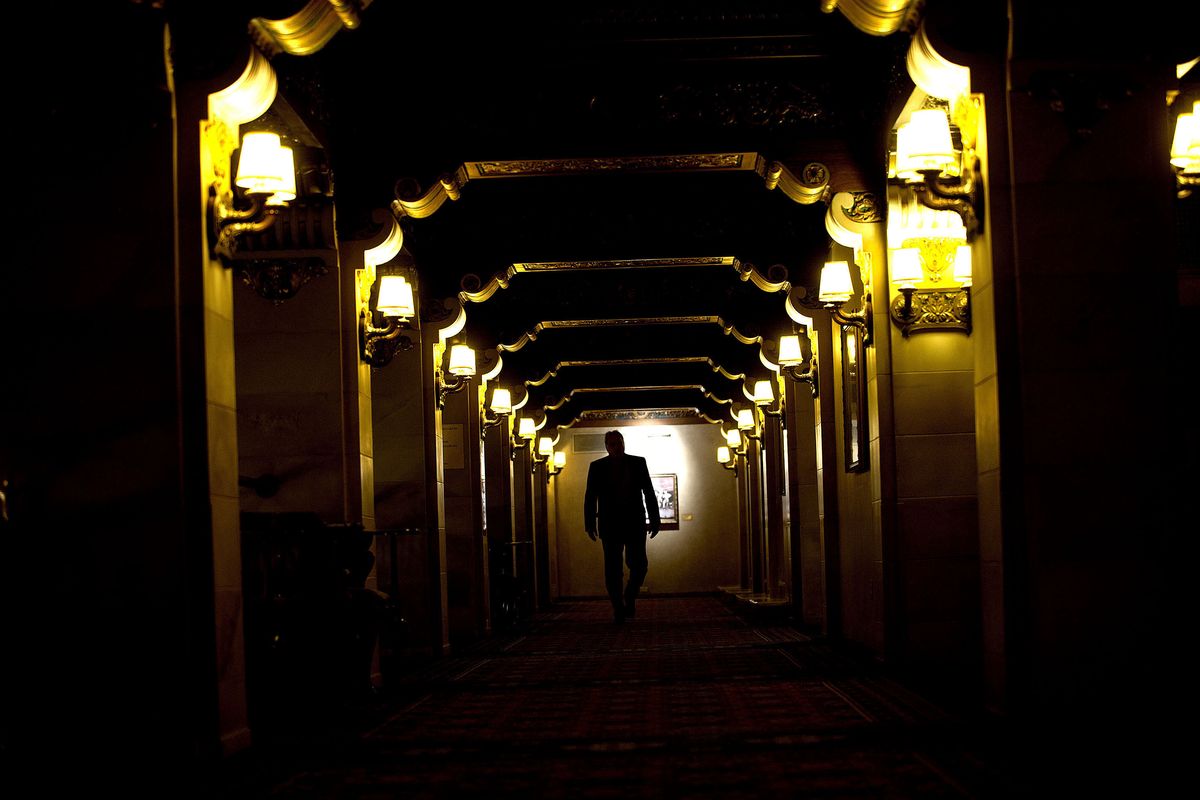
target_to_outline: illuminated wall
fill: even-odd
[[[613,425],[624,434],[627,452],[646,457],[651,474],[674,474],[678,476],[679,530],[665,530],[648,543],[649,570],[643,591],[652,593],[709,592],[738,582],[737,501],[734,476],[715,461],[716,446],[723,443],[718,426],[705,424],[651,424],[635,426]],[[583,529],[583,499],[589,463],[605,455],[602,441],[606,426],[564,431],[558,447],[567,451],[567,465],[557,478],[556,502],[558,595],[563,597],[604,595],[601,544],[590,542]]]

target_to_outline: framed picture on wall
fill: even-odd
[[[855,326],[844,326],[842,330],[842,366],[845,455],[845,469],[849,472],[860,472],[868,469],[868,435],[867,393],[862,328]]]
[[[678,497],[678,480],[676,474],[659,474],[650,476],[657,498],[661,530],[677,530],[679,526]]]

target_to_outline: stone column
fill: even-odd
[[[487,544],[484,530],[480,477],[481,468],[479,400],[475,380],[471,378],[466,388],[446,397],[442,427],[447,553],[447,595],[451,642],[473,642],[483,636],[487,628]]]
[[[447,590],[445,500],[444,469],[443,413],[437,402],[437,381],[445,349],[434,334],[426,336],[426,342],[421,349],[421,374],[425,406],[423,443],[425,451],[425,515],[424,524],[426,567],[428,579],[427,595],[432,625],[430,642],[436,655],[448,653],[450,645],[449,634],[450,629]]]
[[[993,169],[987,177],[1008,196],[1012,227],[992,230],[992,237],[1012,237],[991,266],[998,393],[987,392],[982,369],[976,394],[995,403],[979,413],[999,413],[997,446],[987,448],[1000,474],[988,476],[988,503],[1004,514],[1003,528],[982,543],[990,568],[985,575],[989,606],[1003,584],[1010,700],[1022,709],[1059,710],[1093,719],[1149,718],[1173,705],[1163,674],[1189,662],[1172,643],[1182,640],[1181,611],[1191,603],[1179,589],[1188,584],[1181,540],[1175,535],[1194,514],[1179,502],[1195,485],[1180,467],[1190,411],[1183,411],[1196,353],[1181,347],[1175,266],[1174,189],[1167,156],[1171,133],[1163,99],[1176,81],[1169,51],[1152,45],[1182,23],[1158,10],[1126,25],[1089,29],[1077,48],[1045,47],[1042,6],[1022,2],[1017,18],[1007,100],[987,107],[1007,114],[1008,152],[1015,154],[1006,176]],[[1142,312],[1124,335],[1108,335],[1102,320],[1112,319],[1120,295]],[[1151,690],[1150,696],[1112,696],[1117,685],[1139,685]],[[1114,629],[1130,633],[1118,647],[1110,639]],[[1003,575],[992,564],[999,550],[1003,557]]]
[[[808,625],[820,626],[825,619],[824,557],[819,508],[819,499],[815,399],[808,384],[785,379],[785,409],[787,428],[788,465],[788,498],[791,514],[791,538],[792,602],[796,618]]]
[[[840,376],[840,370],[834,362],[834,338],[838,333],[838,327],[832,323],[827,313],[815,314],[817,358],[823,386],[817,401],[814,433],[817,446],[817,483],[821,546],[820,551],[823,555],[824,618],[822,632],[827,636],[839,638],[842,634],[842,604],[843,588],[841,570],[841,544],[838,487],[840,442],[837,436],[835,391],[831,385]]]
[[[784,443],[780,417],[761,414],[762,423],[761,442],[764,456],[763,491],[762,495],[765,506],[764,559],[764,583],[763,590],[769,599],[783,601],[788,600],[787,559],[787,550],[785,546],[783,510],[783,491],[784,481],[782,448]]]
[[[748,505],[747,510],[747,521],[749,534],[750,580],[750,592],[755,595],[764,594],[766,544],[763,513],[763,488],[762,447],[761,439],[752,439],[748,441],[745,468]]]
[[[515,623],[515,599],[513,542],[515,530],[513,492],[513,453],[510,429],[510,415],[501,415],[500,423],[484,431],[484,479],[486,490],[486,514],[489,567],[490,600],[492,627],[496,629],[507,629]]]
[[[550,606],[550,546],[548,530],[548,464],[546,460],[537,460],[531,479],[532,503],[534,576],[536,607],[540,610]]]
[[[739,565],[740,582],[738,588],[740,594],[752,591],[753,582],[752,571],[750,508],[748,468],[747,460],[734,456],[738,468],[735,478],[737,486],[738,513]]]
[[[517,611],[521,621],[532,618],[536,595],[536,585],[534,551],[534,526],[532,480],[533,474],[531,457],[533,442],[528,441],[513,450],[512,489],[514,522],[513,535],[513,569]]]

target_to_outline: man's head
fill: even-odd
[[[605,446],[607,451],[610,456],[616,456],[623,455],[625,451],[623,435],[617,430],[610,430],[605,435]]]

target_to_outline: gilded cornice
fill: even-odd
[[[811,162],[805,165],[798,177],[790,169],[776,160],[767,169],[759,171],[768,190],[779,189],[790,199],[799,204],[806,205],[826,200],[829,189],[830,175],[827,167],[819,162]]]
[[[359,12],[371,4],[371,0],[310,0],[301,10],[291,16],[275,20],[258,17],[251,20],[249,28],[254,45],[271,58],[283,53],[296,56],[307,56],[319,51],[341,30],[357,28],[360,23]]]
[[[658,409],[627,409],[593,410],[584,411],[577,417],[577,421],[609,421],[681,419],[687,418],[700,417],[710,422],[716,422],[694,408],[677,407]],[[568,424],[560,427],[572,427]]]
[[[654,366],[680,364],[704,364],[715,374],[719,374],[731,381],[737,381],[745,378],[745,373],[732,373],[706,356],[681,356],[679,357],[654,357],[615,359],[569,360],[561,361],[539,378],[524,381],[527,386],[541,386],[551,379],[556,377],[563,368],[598,367]]]
[[[570,360],[560,361],[540,378],[524,381],[529,386],[540,386],[558,375],[563,368],[629,366],[695,363],[707,363],[715,372],[718,367],[706,356],[689,356],[687,357],[659,357],[612,359],[578,360]]]
[[[568,392],[568,396],[580,394],[623,392],[661,391],[674,390],[686,390],[690,389],[703,390],[703,387],[697,384],[683,384],[669,385],[658,385],[619,386],[611,387],[579,387]]]
[[[693,390],[697,391],[706,399],[718,405],[732,405],[733,400],[719,397],[706,389],[702,384],[675,384],[673,385],[651,385],[607,387],[581,387],[573,389],[555,405],[547,404],[545,408],[557,410],[575,395],[602,394],[637,392],[688,391]]]
[[[238,146],[237,126],[255,119],[264,114],[272,106],[277,93],[278,79],[268,60],[256,50],[252,49],[245,69],[232,84],[208,95],[208,120],[210,124],[224,123],[234,129],[233,134],[221,133],[230,140],[230,151]]]
[[[404,217],[423,218],[431,216],[448,200],[458,200],[466,184],[472,180],[545,177],[549,176],[638,173],[753,172],[762,177],[766,190],[778,189],[797,204],[812,204],[827,199],[830,177],[828,169],[818,162],[809,162],[797,175],[779,161],[768,162],[760,154],[752,152],[626,157],[465,162],[452,173],[444,175],[419,198],[395,198],[390,207],[397,220]]]
[[[606,318],[567,320],[553,320],[540,322],[534,329],[539,332],[550,329],[652,325],[717,323],[724,326],[724,322],[720,317],[709,315],[688,315],[684,316]]]
[[[540,334],[547,330],[563,329],[619,327],[660,325],[713,324],[720,326],[724,334],[732,336],[740,342],[749,345],[762,342],[762,336],[748,337],[738,331],[734,325],[726,322],[719,316],[703,315],[679,316],[612,318],[566,320],[552,320],[539,322],[529,331],[523,334],[514,342],[510,344],[501,343],[496,346],[499,351],[510,352],[521,350],[528,342],[535,341]]]
[[[634,365],[692,363],[707,363],[711,368],[716,368],[710,358],[703,356],[688,356],[686,357],[660,357],[613,359],[583,360],[570,360],[559,362],[554,371],[566,367],[591,366],[625,366]]]
[[[924,4],[924,0],[823,0],[821,7],[824,12],[830,13],[837,9],[858,29],[871,35],[884,36],[903,30],[911,30]]]
[[[758,157],[756,153],[716,153],[629,157],[607,157],[484,161],[466,163],[468,177],[477,179],[597,174],[640,172],[744,171],[755,168]]]
[[[713,257],[636,259],[616,260],[597,260],[550,262],[529,262],[513,264],[509,274],[526,272],[625,269],[727,265],[736,265],[737,259],[731,256],[715,256]]]
[[[925,26],[921,25],[911,42],[906,59],[907,72],[915,85],[928,96],[948,101],[951,108],[956,107],[960,99],[970,91],[970,70],[965,66],[954,63],[938,52],[932,44]]]
[[[623,260],[593,260],[550,262],[525,262],[512,264],[504,272],[495,274],[491,280],[479,288],[467,288],[472,285],[479,286],[476,278],[457,295],[462,302],[482,303],[492,298],[499,290],[507,289],[515,276],[522,273],[540,274],[569,272],[664,268],[688,268],[716,266],[730,266],[738,272],[741,280],[751,282],[759,289],[768,293],[787,291],[792,287],[787,280],[773,281],[758,271],[754,265],[742,262],[734,256],[703,257],[627,259]]]
[[[785,279],[781,281],[772,281],[760,273],[752,264],[736,261],[733,266],[739,272],[740,278],[743,282],[748,281],[752,283],[758,288],[766,293],[787,292],[791,287],[790,282]]]

